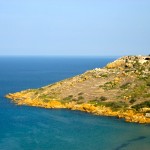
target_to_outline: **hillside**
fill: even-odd
[[[12,99],[16,104],[21,105],[25,105],[42,107],[49,108],[65,108],[90,112],[97,115],[116,116],[120,118],[125,118],[125,120],[129,122],[150,123],[150,56],[124,56],[111,63],[107,64],[104,68],[97,68],[86,72],[80,75],[67,79],[61,81],[41,88],[35,89],[30,89],[23,91],[15,93],[10,93],[5,97]]]

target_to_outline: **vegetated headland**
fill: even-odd
[[[26,105],[39,107],[50,108],[65,108],[73,110],[78,110],[87,112],[92,113],[96,115],[111,116],[115,116],[119,118],[124,118],[128,122],[146,123],[150,123],[150,56],[125,56],[108,64],[103,68],[97,68],[86,72],[80,75],[51,84],[47,86],[36,89],[30,89],[15,93],[10,93],[6,95],[6,97],[12,99],[16,104],[21,105]]]

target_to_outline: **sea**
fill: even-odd
[[[6,94],[20,91],[31,88],[38,88],[83,73],[88,70],[96,68],[103,67],[108,63],[118,58],[119,57],[109,57],[67,56],[1,56],[0,59],[0,150],[150,150],[150,125],[131,123],[126,123],[123,119],[119,119],[114,117],[110,117],[98,116],[78,111],[73,111],[65,109],[49,109],[26,106],[17,106],[10,100],[5,98]]]

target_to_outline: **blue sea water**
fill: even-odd
[[[78,111],[73,111],[62,109],[57,110],[55,109],[48,109],[25,106],[17,106],[3,96],[10,92],[15,92],[30,88],[36,88],[70,77],[80,74],[90,69],[104,66],[115,59],[110,57],[106,58],[102,57],[0,57],[0,150],[150,150],[150,125],[143,125],[132,123],[127,123],[117,118],[96,116]]]

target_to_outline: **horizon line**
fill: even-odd
[[[0,57],[117,57],[124,56],[126,55],[0,55]]]

